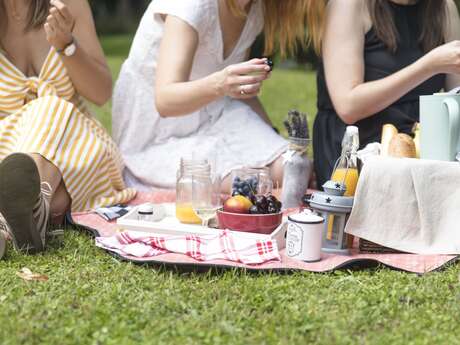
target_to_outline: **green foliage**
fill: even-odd
[[[97,28],[100,34],[117,34],[131,32],[135,30],[141,17],[151,0],[90,0],[91,5],[95,19]]]

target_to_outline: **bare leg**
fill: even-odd
[[[58,168],[53,164],[38,154],[29,154],[35,162],[37,166],[42,182],[45,182],[49,183],[52,189],[53,193],[57,190],[60,183],[62,179],[62,176]]]
[[[71,200],[69,195],[65,188],[60,171],[56,166],[47,160],[42,156],[38,154],[30,154],[37,166],[40,175],[41,181],[49,183],[52,189],[53,193],[50,200],[50,209],[52,218],[55,218],[56,221],[63,220],[63,217],[70,205]]]
[[[54,194],[50,204],[51,218],[53,224],[63,224],[66,212],[70,209],[71,203],[71,199],[65,187],[64,183],[61,178],[61,182],[58,187]]]

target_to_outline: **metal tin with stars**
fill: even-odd
[[[325,220],[323,231],[322,247],[322,251],[332,253],[345,255],[349,255],[349,236],[343,232],[344,230],[352,209],[355,198],[343,196],[346,189],[343,185],[328,181],[323,187],[326,192],[317,192],[312,195],[309,202],[312,209],[322,216]]]

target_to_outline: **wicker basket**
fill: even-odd
[[[367,240],[359,238],[359,249],[361,253],[371,253],[388,254],[401,253],[401,252],[394,249],[389,248],[379,245]]]

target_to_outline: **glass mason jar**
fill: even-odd
[[[192,204],[192,184],[193,180],[192,178],[194,174],[206,175],[211,176],[211,167],[207,161],[208,160],[195,160],[181,159],[180,167],[177,172],[176,181],[176,217],[181,223],[192,224],[201,224],[201,220],[195,213]]]
[[[233,170],[231,174],[232,186],[230,192],[232,194],[236,188],[235,182],[247,181],[248,182],[254,181],[252,185],[250,182],[246,188],[257,187],[251,192],[256,195],[267,195],[272,193],[273,187],[273,181],[271,178],[270,171],[268,167],[263,168],[245,168],[237,169]],[[238,193],[245,195],[250,191],[247,190],[242,190]]]

